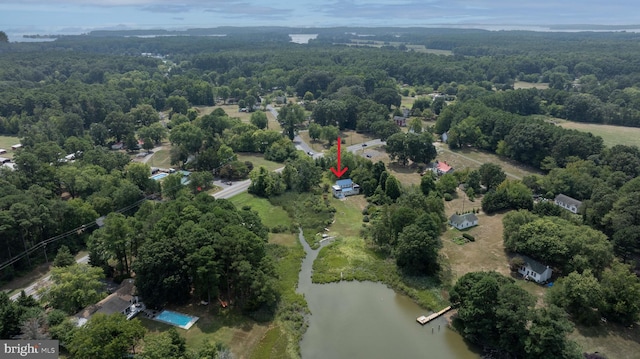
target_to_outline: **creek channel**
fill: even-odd
[[[480,359],[478,351],[467,344],[458,333],[448,328],[446,318],[440,317],[423,326],[415,322],[418,316],[429,314],[408,297],[397,293],[382,283],[350,281],[325,284],[315,284],[311,283],[312,265],[320,250],[312,250],[300,230],[299,239],[306,253],[299,276],[298,292],[304,295],[312,314],[309,319],[309,326],[300,344],[302,359],[382,358]]]

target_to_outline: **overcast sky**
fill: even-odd
[[[341,26],[419,26],[443,24],[484,24],[517,25],[580,24],[640,24],[640,3],[636,0],[421,0],[337,0],[333,1],[311,0],[0,0],[0,29],[8,33],[76,33],[99,29],[138,28],[176,28],[262,25],[320,27]]]

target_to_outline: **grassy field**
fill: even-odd
[[[564,128],[570,129],[574,129],[585,132],[589,132],[594,135],[602,137],[605,145],[609,147],[616,145],[623,145],[636,146],[640,147],[640,128],[608,125],[587,123],[583,123],[554,119],[554,121]]]
[[[351,42],[347,43],[342,43],[342,45],[352,46],[356,46],[371,47],[380,48],[383,46],[392,46],[397,47],[404,44],[407,48],[409,50],[422,53],[429,53],[439,55],[444,55],[449,56],[453,55],[453,52],[449,50],[429,49],[424,45],[415,45],[409,44],[402,42],[387,42],[381,41],[363,40],[351,39]]]
[[[541,175],[542,172],[532,167],[527,166],[506,158],[487,152],[482,151],[472,148],[468,148],[454,151],[450,150],[446,144],[436,143],[436,148],[438,152],[437,160],[444,161],[454,167],[454,169],[462,169],[466,168],[477,169],[484,163],[494,163],[500,165],[507,175],[513,179],[520,179],[526,175],[535,174]]]
[[[221,342],[228,346],[237,358],[249,358],[252,351],[258,344],[269,328],[269,324],[259,324],[234,311],[223,309],[218,310],[219,306],[205,306],[193,304],[174,308],[169,308],[179,312],[200,317],[198,321],[188,330],[178,329],[179,333],[186,339],[187,347],[193,349],[199,348],[207,342]],[[145,318],[140,318],[143,325],[151,334],[169,330],[172,326]]]
[[[549,83],[534,83],[522,81],[515,81],[514,85],[514,89],[526,89],[535,88],[543,90],[549,88]]]
[[[336,209],[335,221],[330,227],[329,235],[337,237],[335,241],[322,249],[313,266],[313,273],[312,280],[317,283],[324,283],[343,280],[352,280],[382,282],[389,285],[398,291],[407,294],[423,307],[435,310],[441,308],[445,305],[439,287],[432,278],[410,278],[402,276],[398,271],[394,261],[368,247],[360,233],[362,226],[362,211],[367,203],[363,196],[352,196],[344,200],[331,199],[331,203]]]
[[[507,256],[504,249],[503,238],[502,214],[487,215],[481,212],[477,215],[479,225],[463,232],[449,226],[447,230],[442,236],[443,246],[442,253],[449,263],[453,281],[467,273],[475,271],[496,271],[507,276],[511,275]],[[465,198],[462,192],[458,191],[457,196],[451,201],[445,202],[445,213],[448,218],[457,212],[463,212],[463,201],[464,203],[464,211],[481,208],[480,198],[472,202]],[[463,233],[468,233],[476,238],[475,242],[470,242],[463,245],[458,245],[452,241],[454,237],[459,237]]]
[[[626,359],[633,359],[637,358],[640,351],[640,326],[635,326],[628,328],[612,323],[601,323],[594,327],[587,327],[577,326],[573,332],[569,337],[580,345],[583,351],[591,353],[598,352],[606,355],[607,358]]]
[[[8,152],[0,155],[0,157],[11,158],[13,158],[13,156],[15,152],[10,147],[21,142],[17,136],[0,136],[0,149],[4,149]]]
[[[237,153],[238,161],[248,161],[252,162],[255,168],[262,166],[266,167],[270,172],[281,167],[284,167],[284,164],[271,161],[264,159],[264,155],[260,153]]]
[[[160,150],[153,153],[151,159],[147,163],[150,167],[167,168],[171,168],[170,157],[170,149],[166,149]]]
[[[255,196],[246,192],[244,192],[231,198],[230,201],[236,205],[236,207],[241,208],[246,205],[252,207],[250,208],[258,213],[263,223],[264,224],[271,228],[278,225],[282,225],[287,227],[291,225],[291,221],[286,211],[285,211],[280,207],[273,206],[267,199],[258,197]]]
[[[448,229],[442,237],[443,243],[442,255],[447,261],[452,277],[452,284],[464,274],[474,271],[495,271],[507,276],[515,278],[518,285],[537,298],[537,306],[544,306],[545,287],[514,277],[509,268],[509,257],[504,249],[502,219],[505,213],[499,213],[488,216],[481,211],[478,215],[479,225],[465,231],[475,237],[475,242],[469,242],[463,245],[456,244],[451,240],[455,237],[460,236],[462,232],[456,229]],[[578,343],[584,352],[598,352],[606,354],[608,358],[630,359],[637,358],[640,351],[640,327],[636,326],[629,328],[611,323],[601,323],[594,327],[587,327],[577,326],[569,337]],[[445,202],[445,211],[448,218],[457,211],[461,213],[463,204],[462,194],[459,190],[453,201]],[[465,200],[464,209],[480,208],[480,199],[476,199],[475,203]]]
[[[505,158],[500,157],[494,154],[473,149],[463,149],[455,152],[448,149],[447,145],[440,143],[436,143],[436,147],[438,154],[436,159],[440,161],[444,161],[451,165],[456,169],[462,169],[466,168],[477,169],[484,163],[495,163],[501,166],[507,175],[512,179],[520,179],[524,176],[531,174],[542,174],[539,170],[526,166]],[[370,146],[362,150],[374,162],[380,161],[384,162],[390,173],[394,175],[400,182],[406,185],[419,184],[420,180],[418,166],[412,164],[404,166],[396,162],[392,162],[382,146]]]

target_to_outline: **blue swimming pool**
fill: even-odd
[[[194,316],[191,316],[171,311],[167,310],[164,310],[153,319],[185,329],[189,329],[199,318]]]
[[[150,177],[152,179],[157,181],[169,175],[166,173],[158,173]]]

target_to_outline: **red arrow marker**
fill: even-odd
[[[337,139],[337,146],[338,144],[337,151],[337,171],[335,168],[331,167],[330,169],[336,177],[340,178],[348,169],[347,167],[341,169],[341,139],[339,136]]]

